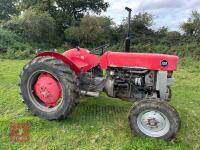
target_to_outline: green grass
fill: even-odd
[[[82,149],[91,150],[95,149],[134,150],[196,150],[200,150],[200,67],[200,63],[189,58],[187,58],[180,62],[177,72],[175,73],[176,83],[173,87],[173,96],[171,104],[176,107],[181,116],[182,126],[176,140],[169,142],[167,142],[160,140],[148,138],[142,138],[131,134],[128,124],[127,115],[132,104],[131,103],[109,98],[103,94],[98,98],[81,98],[81,102],[78,106],[68,118],[62,121],[47,121],[31,115],[31,113],[26,112],[24,104],[22,104],[20,95],[18,93],[17,83],[20,71],[26,62],[27,61],[11,60],[0,60],[0,149],[51,149],[68,150],[77,149],[84,150]],[[30,125],[30,142],[24,143],[11,144],[9,140],[9,132],[10,124],[13,123],[28,122]]]

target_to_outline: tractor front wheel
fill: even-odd
[[[139,102],[136,103],[130,111],[129,117],[128,117],[131,130],[141,136],[145,136],[167,140],[170,140],[174,138],[180,128],[180,118],[178,113],[175,109],[175,108],[171,106],[165,101],[157,100],[152,100],[143,100]]]
[[[20,89],[20,93],[22,96],[24,102],[28,108],[33,114],[45,119],[50,120],[62,119],[66,117],[72,110],[74,106],[78,103],[78,90],[76,84],[76,77],[75,73],[71,70],[69,66],[65,64],[60,60],[58,60],[52,57],[39,57],[34,59],[29,63],[25,65],[22,72],[20,76],[20,80],[19,85]]]

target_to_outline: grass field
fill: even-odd
[[[188,58],[181,61],[179,65],[178,70],[175,74],[176,79],[176,83],[173,87],[173,96],[171,104],[177,108],[182,120],[182,126],[176,140],[169,142],[147,138],[141,138],[136,135],[132,135],[128,126],[128,122],[127,117],[128,111],[132,104],[131,103],[109,98],[103,94],[100,98],[81,98],[81,102],[78,106],[68,118],[62,121],[48,121],[40,119],[31,115],[31,113],[26,112],[24,104],[22,104],[20,95],[18,93],[18,88],[17,83],[20,71],[26,62],[27,61],[9,60],[0,60],[0,150],[13,149],[41,149],[45,150],[49,149],[64,150],[70,150],[74,149],[85,150],[95,150],[102,149],[108,150],[112,149],[117,150],[192,150],[200,150],[200,69],[200,62]],[[30,124],[30,142],[26,143],[21,143],[11,144],[9,137],[11,123],[23,123],[26,122]]]

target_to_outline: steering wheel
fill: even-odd
[[[102,55],[106,52],[108,47],[110,47],[110,44],[105,44],[103,45],[98,47],[92,50],[91,50],[93,54]],[[96,51],[100,49],[101,50],[100,54],[98,53],[99,54],[95,53]]]

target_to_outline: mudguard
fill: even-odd
[[[93,54],[89,51],[87,49],[81,48],[78,49],[76,48],[65,51],[63,54],[62,54],[55,52],[44,52],[37,55],[36,57],[45,56],[50,56],[55,58],[58,59],[62,60],[65,64],[68,64],[73,71],[77,74],[78,74],[82,72],[86,72],[96,66],[99,65],[99,57]]]
[[[91,53],[89,50],[82,48],[76,49],[78,48],[74,48],[64,52],[63,55],[68,58],[75,64],[80,68],[81,68],[81,72],[86,72],[96,66],[99,65],[99,57]]]
[[[81,72],[81,68],[80,68],[68,58],[61,54],[56,52],[41,52],[43,53],[39,53],[35,58],[43,56],[50,56],[55,58],[58,59],[62,60],[65,64],[68,64],[73,71],[77,74],[79,74]]]

